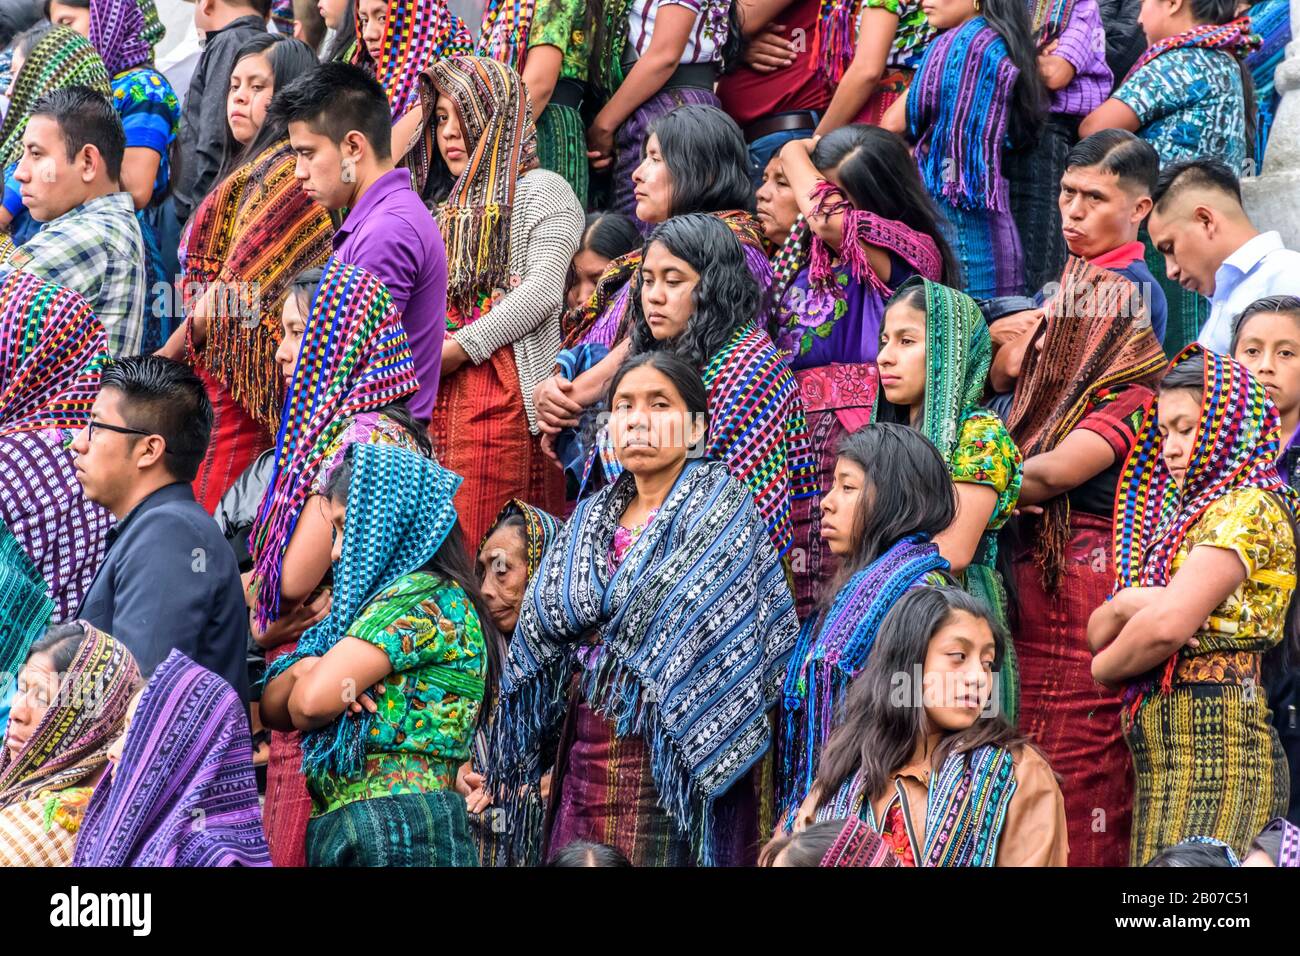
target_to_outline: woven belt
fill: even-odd
[[[585,91],[583,84],[575,80],[561,77],[557,82],[550,99],[548,105],[553,104],[567,107],[577,110],[581,109]]]
[[[802,130],[815,130],[818,120],[815,112],[805,110],[779,113],[760,119],[744,128],[744,137],[747,144],[753,142],[762,137],[780,132]]]
[[[679,63],[674,71],[661,87],[661,92],[673,89],[692,88],[713,92],[718,74],[718,64],[713,62],[707,63]],[[625,77],[639,58],[636,49],[627,46],[621,61]]]

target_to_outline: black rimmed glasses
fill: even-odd
[[[96,430],[101,430],[120,434],[133,435],[148,437],[157,433],[138,429],[98,422],[92,419],[88,423],[86,427],[88,443],[93,441]],[[171,453],[170,449],[164,448],[165,453]]]

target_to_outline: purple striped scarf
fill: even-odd
[[[110,78],[133,68],[153,65],[153,50],[145,36],[145,18],[136,0],[90,0],[90,40],[103,61]]]

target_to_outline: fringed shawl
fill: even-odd
[[[512,499],[502,509],[480,545],[480,550],[495,529],[509,518],[518,515],[523,519],[527,575],[529,579],[537,572],[542,558],[553,542],[559,537],[564,525],[560,519],[519,499]]]
[[[916,143],[915,154],[922,178],[930,194],[965,210],[1009,211],[1009,186],[1002,172],[1002,154],[1006,138],[1012,93],[1019,75],[1002,38],[978,15],[961,26],[942,32],[931,42],[908,91],[906,112],[909,135]]]
[[[0,435],[56,427],[80,429],[88,422],[102,371],[109,358],[106,333],[87,302],[78,294],[25,271],[12,271],[0,278]]]
[[[1110,394],[1131,384],[1154,388],[1165,369],[1164,352],[1140,306],[1137,287],[1123,276],[1072,256],[1063,273],[1060,292],[1047,303],[1041,351],[1031,345],[1026,352],[1006,427],[1026,459],[1053,450],[1083,418]],[[1069,508],[1064,494],[1046,504],[1037,539],[1035,559],[1048,592],[1057,590],[1068,536]]]
[[[42,632],[49,622],[56,605],[49,596],[48,586],[20,543],[4,524],[0,522],[0,673],[17,674],[27,656],[31,644]]]
[[[130,700],[140,681],[140,670],[125,646],[86,623],[78,621],[86,636],[66,672],[61,675],[56,698],[15,758],[6,747],[0,754],[0,806],[24,802],[43,790],[58,790],[84,783],[107,763],[107,751],[120,729]]]
[[[38,99],[56,90],[75,85],[85,85],[102,94],[111,102],[112,94],[109,75],[102,60],[89,40],[67,27],[55,26],[31,49],[16,79],[13,93],[0,130],[0,166],[7,167],[20,159],[22,154],[22,139],[30,114]]]
[[[217,675],[196,664],[176,649],[153,672],[134,714],[115,773],[103,776],[92,795],[77,838],[73,866],[150,866],[173,867],[271,866],[263,832],[246,707],[232,687]]]
[[[329,617],[305,632],[294,651],[278,658],[268,666],[266,680],[272,680],[304,657],[322,657],[343,637],[375,595],[402,577],[422,568],[436,554],[458,520],[452,500],[462,479],[418,453],[390,444],[358,444],[353,447],[353,470],[349,483],[341,560],[334,565],[333,603]],[[339,776],[353,776],[362,771],[364,744],[369,735],[371,716],[343,714],[330,724],[302,735],[303,773],[328,773]]]
[[[915,534],[896,542],[888,551],[843,584],[826,614],[811,615],[802,625],[783,687],[784,719],[781,753],[781,809],[795,812],[812,788],[820,754],[836,722],[837,712],[851,682],[865,667],[881,622],[902,594],[924,582],[928,574],[950,567],[935,545],[923,536]]]
[[[494,717],[489,784],[508,815],[507,834],[523,840],[528,793],[537,791],[539,751],[563,719],[576,645],[596,634],[601,642],[599,664],[582,678],[582,698],[616,725],[618,736],[642,735],[652,755],[652,774],[661,804],[691,839],[698,861],[711,865],[715,850],[713,802],[741,778],[771,745],[767,712],[777,701],[785,660],[796,638],[798,623],[784,573],[747,489],[716,462],[689,461],[660,510],[612,572],[608,552],[621,517],[637,492],[630,473],[580,504],[529,585],[502,676],[501,697]]]
[[[1126,80],[1147,64],[1161,55],[1172,50],[1198,48],[1221,50],[1241,60],[1261,45],[1260,37],[1252,33],[1251,20],[1246,15],[1223,24],[1205,24],[1199,25],[1184,33],[1165,38],[1149,46],[1137,60],[1126,76]]]
[[[857,818],[849,818],[845,823],[835,841],[819,862],[819,867],[830,868],[894,867],[900,866],[898,859],[881,837],[865,822]]]
[[[323,265],[331,254],[333,229],[329,214],[303,192],[294,172],[296,157],[287,140],[273,145],[236,169],[198,206],[184,241],[184,292],[187,313],[213,283],[219,284],[216,308],[209,318],[207,343],[202,351],[189,350],[190,359],[223,385],[244,410],[271,434],[280,418],[284,380],[274,357],[282,337],[281,312],[292,280],[304,270]]]
[[[90,41],[99,54],[110,77],[115,77],[132,68],[153,65],[153,49],[145,34],[145,15],[140,5],[134,0],[90,0]]]
[[[1300,500],[1276,469],[1280,432],[1280,417],[1261,384],[1243,365],[1191,343],[1174,360],[1170,367],[1199,354],[1204,366],[1204,392],[1202,412],[1182,488],[1176,484],[1163,458],[1157,404],[1149,409],[1123,471],[1116,493],[1114,524],[1115,589],[1167,585],[1174,572],[1174,562],[1185,537],[1213,503],[1235,489],[1251,487],[1272,493],[1294,523],[1300,516]],[[1156,683],[1139,679],[1126,694],[1134,709]],[[1163,693],[1169,691],[1177,653],[1161,669],[1158,686]]]
[[[536,166],[537,133],[524,84],[511,68],[490,58],[465,56],[443,59],[421,76],[421,95],[424,106],[424,158],[419,161],[427,176],[427,163],[437,150],[435,105],[438,94],[446,95],[456,106],[468,162],[438,214],[438,225],[448,253],[448,301],[464,316],[470,315],[476,302],[495,288],[509,288],[510,221],[519,176]]]
[[[421,103],[420,74],[443,59],[473,53],[474,44],[465,24],[450,10],[446,0],[389,0],[386,27],[380,58],[377,62],[371,57],[364,41],[358,12],[354,11],[355,39],[351,62],[369,70],[382,85],[388,97],[394,122]],[[423,122],[427,125],[432,122],[432,111],[426,103]]]
[[[250,535],[257,590],[256,614],[261,627],[278,617],[283,556],[317,476],[317,470],[335,437],[355,414],[382,408],[416,392],[417,382],[409,346],[389,293],[373,274],[331,258],[316,292],[281,418],[274,456],[274,469]]]
[[[488,0],[483,15],[477,50],[477,54],[494,59],[507,65],[518,73],[522,73],[530,33],[538,0]]]
[[[852,61],[856,46],[858,31],[862,10],[862,0],[821,0],[813,40],[813,64],[819,75],[831,84],[838,84]]]

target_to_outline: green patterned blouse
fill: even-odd
[[[585,82],[588,75],[588,64],[590,57],[590,45],[584,24],[585,4],[582,0],[538,0],[532,21],[528,43],[529,48],[546,45],[557,47],[562,54],[561,78]]]

